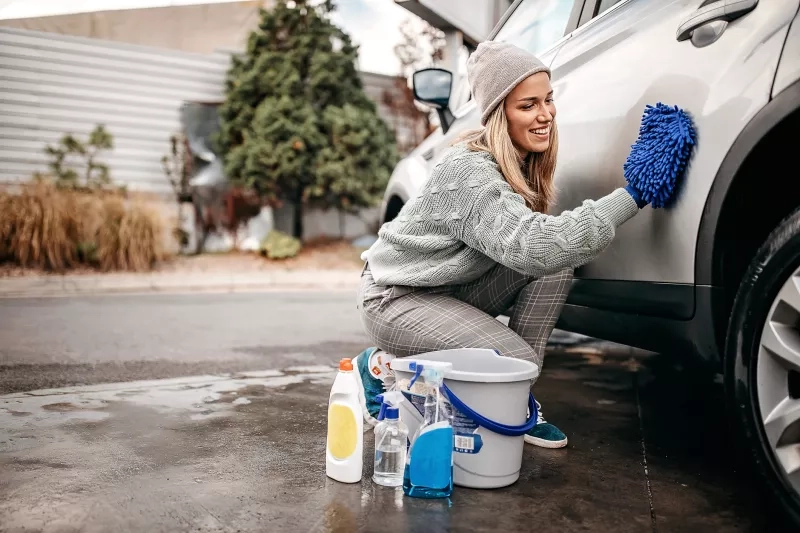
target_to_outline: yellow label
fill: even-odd
[[[353,411],[349,408],[343,405],[334,404],[330,406],[328,416],[328,447],[331,453],[336,459],[343,460],[350,456],[356,451],[358,432],[357,423]]]

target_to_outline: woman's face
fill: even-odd
[[[505,110],[509,125],[509,133],[513,143],[520,152],[545,152],[550,144],[550,138],[551,124],[556,114],[553,98],[553,92],[548,74],[544,72],[539,72],[525,79],[514,88],[505,99]]]

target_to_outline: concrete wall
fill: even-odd
[[[380,213],[378,208],[363,209],[358,215],[344,214],[336,210],[325,211],[316,209],[308,209],[304,214],[304,240],[311,240],[322,237],[341,238],[350,240],[365,235],[377,233]],[[275,229],[291,234],[293,227],[293,206],[285,206],[273,211],[274,225]]]

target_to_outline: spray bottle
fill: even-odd
[[[381,486],[398,487],[402,485],[407,452],[408,428],[399,418],[399,406],[405,399],[400,391],[390,391],[377,396],[377,400],[381,402],[381,408],[377,418],[380,422],[375,426],[375,448],[373,481]]]
[[[441,388],[445,373],[452,368],[452,363],[433,361],[415,361],[410,368],[415,374],[409,385],[409,389],[420,376],[424,379],[427,391],[424,407],[425,411],[425,418],[413,438],[406,463],[403,482],[403,492],[408,496],[422,498],[441,498],[450,496],[453,488],[453,447],[452,408],[441,392]]]
[[[346,483],[354,483],[361,480],[363,464],[363,417],[361,413],[359,398],[359,386],[354,375],[352,360],[344,358],[340,362],[338,372],[330,392],[328,414],[328,430],[326,444],[326,474],[333,479]]]

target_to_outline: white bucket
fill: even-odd
[[[454,466],[453,481],[456,485],[473,488],[496,488],[510,485],[517,481],[521,469],[524,441],[524,428],[535,422],[535,408],[530,410],[531,421],[527,410],[531,401],[530,388],[539,371],[538,366],[528,361],[500,356],[493,350],[464,348],[431,352],[412,357],[392,359],[391,366],[396,376],[396,389],[404,394],[406,401],[400,404],[400,418],[409,426],[409,435],[413,436],[424,419],[424,391],[421,377],[408,391],[408,384],[413,380],[417,363],[424,365],[424,361],[443,361],[452,363],[453,369],[445,373],[444,385],[456,398],[450,398],[452,404],[459,403],[473,413],[469,416],[454,405]],[[486,419],[480,425],[473,420],[476,413]],[[495,431],[505,432],[515,436],[504,435]]]

